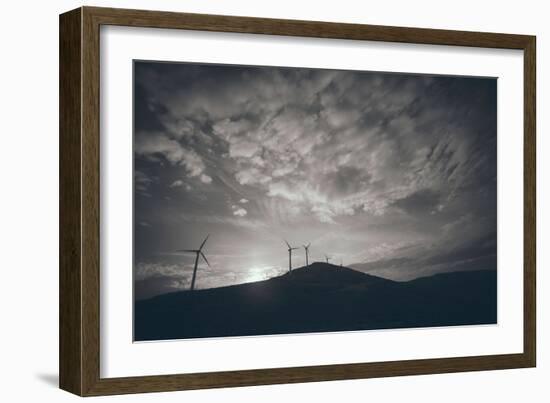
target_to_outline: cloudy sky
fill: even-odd
[[[134,63],[134,240],[136,296],[140,298],[189,286],[194,256],[174,252],[179,249],[197,248],[207,234],[211,234],[204,251],[212,267],[201,263],[197,277],[197,289],[265,279],[288,271],[288,255],[284,239],[297,246],[311,242],[310,261],[324,260],[324,253],[333,256],[333,262],[391,279],[404,280],[446,271],[496,268],[496,79],[294,68],[143,62]],[[304,250],[295,251],[293,262],[296,267],[304,265]]]

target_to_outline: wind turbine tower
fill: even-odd
[[[209,235],[207,235],[207,236],[201,244],[199,248],[200,249],[186,250],[179,250],[176,252],[194,253],[196,254],[192,279],[190,290],[194,290],[195,283],[197,270],[198,266],[199,256],[201,256],[209,267],[210,267],[209,263],[204,254],[202,250],[209,237]]]
[[[306,244],[308,245],[303,245],[305,251],[306,261],[306,267],[310,266],[309,265],[308,257],[309,255],[309,248],[311,245],[311,243]]]
[[[286,243],[288,247],[289,259],[289,274],[292,270],[292,251],[300,248],[296,247],[292,247],[285,239],[285,243]]]
[[[329,261],[333,258],[325,254],[326,263],[327,263],[328,265]]]

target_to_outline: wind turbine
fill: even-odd
[[[343,267],[343,258],[341,258],[340,261],[340,267]]]
[[[308,256],[309,254],[309,248],[311,245],[311,243],[306,244],[308,245],[303,245],[305,251],[306,261],[306,267],[309,266]]]
[[[195,253],[196,254],[193,273],[191,285],[190,290],[194,290],[195,282],[196,278],[196,274],[198,266],[199,256],[203,256],[202,257],[209,267],[210,267],[209,263],[206,257],[202,251],[203,248],[209,237],[209,233],[207,236],[201,244],[199,248],[200,249],[186,250],[177,250],[177,252]]]
[[[285,239],[285,243],[286,243],[288,247],[289,259],[289,272],[293,271],[292,270],[292,251],[300,248],[296,247],[291,247],[291,246]]]
[[[328,265],[329,261],[333,258],[325,254],[326,263],[327,263]]]

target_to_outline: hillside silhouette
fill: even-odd
[[[397,282],[366,274],[349,268],[318,262],[294,270],[281,276],[262,281],[210,289],[175,292],[135,302],[134,335],[136,341],[212,337],[321,332],[481,324],[496,324],[496,270],[454,272],[434,275],[405,282]]]

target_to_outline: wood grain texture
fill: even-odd
[[[524,49],[524,353],[531,366],[536,366],[536,41],[535,37],[530,37]]]
[[[430,29],[354,24],[347,24],[327,22],[228,16],[170,12],[86,7],[97,21],[106,25],[123,25],[127,26],[164,28],[243,33],[295,36],[325,38],[430,44],[496,48],[523,49],[530,36],[522,35]]]
[[[535,278],[536,230],[535,114],[536,108],[535,85],[535,37],[531,36],[333,23],[130,10],[84,7],[64,14],[60,18],[60,343],[60,387],[75,394],[85,396],[207,388],[319,381],[530,367],[536,364]],[[318,366],[119,378],[100,378],[100,278],[99,255],[100,241],[99,226],[100,208],[99,61],[99,30],[101,25],[115,25],[311,37],[496,48],[522,49],[524,53],[524,155],[525,159],[524,180],[524,353],[518,354]]]
[[[82,342],[84,347],[82,352],[84,364],[82,370],[82,389],[87,395],[97,382],[100,372],[100,357],[99,353],[100,333],[100,228],[100,169],[99,88],[100,84],[99,77],[99,26],[89,15],[88,9],[82,8],[82,102],[84,107],[81,112],[82,120],[82,156],[81,160],[82,192],[82,280],[83,284],[82,293]]]
[[[80,264],[81,254],[81,182],[80,169],[81,147],[81,113],[82,107],[80,95],[81,71],[81,49],[80,30],[81,10],[75,10],[60,16],[60,53],[59,89],[60,95],[59,114],[60,133],[59,144],[60,188],[59,223],[60,229],[59,248],[59,324],[60,328],[59,353],[59,382],[61,388],[76,394],[81,394],[82,360],[81,353],[83,349],[81,338],[82,333],[81,286],[82,273]]]
[[[385,377],[442,373],[520,368],[529,366],[523,354],[511,354],[480,357],[465,357],[369,363],[266,369],[190,374],[101,379],[93,390],[89,391],[89,396],[128,393],[137,393],[231,387],[288,383],[296,383]]]

